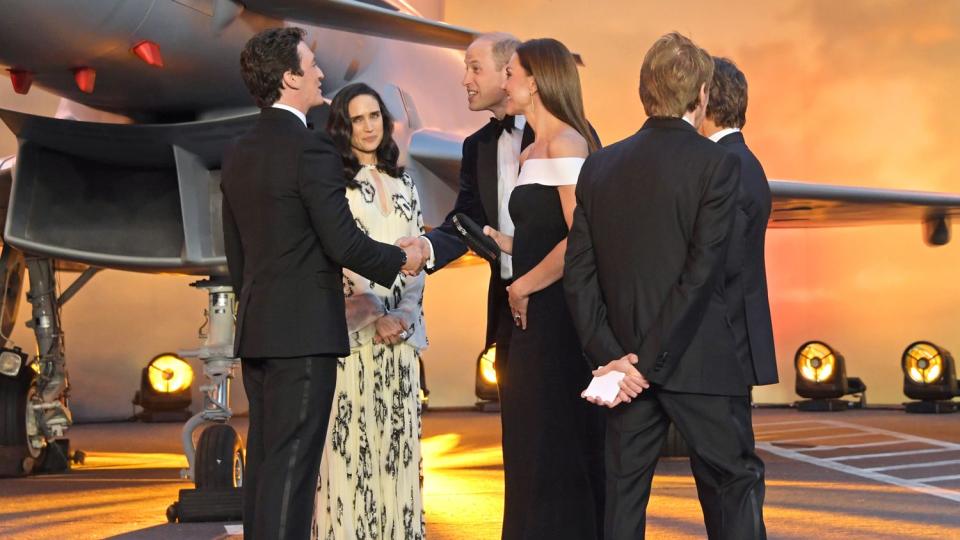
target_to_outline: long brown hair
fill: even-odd
[[[586,140],[590,153],[599,149],[599,145],[593,136],[584,113],[581,85],[574,57],[563,43],[551,38],[542,38],[525,41],[515,50],[520,64],[528,74],[535,78],[540,98],[546,109],[558,119],[574,128]]]

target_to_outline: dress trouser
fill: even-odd
[[[243,383],[248,397],[250,414],[243,499],[244,538],[258,540],[309,539],[319,467],[335,390],[337,362],[335,357],[312,356],[308,357],[273,359],[242,359]]]
[[[763,464],[755,452],[748,396],[722,396],[674,393],[655,388],[645,392],[631,403],[622,404],[609,411],[606,430],[606,484],[605,539],[610,540],[643,540],[645,533],[645,516],[654,472],[669,423],[673,422],[690,447],[692,470],[696,481],[708,535],[711,540],[742,540],[766,538],[762,514],[763,492]]]
[[[765,495],[764,472],[764,463],[755,452],[755,441],[752,426],[752,410],[749,397],[743,398],[731,398],[730,406],[736,428],[736,436],[741,445],[750,449],[742,457],[744,466],[759,479],[750,495],[750,505],[756,505],[755,526],[744,530],[753,535],[748,537],[765,539],[766,535],[762,512],[762,507]],[[722,532],[725,527],[725,517],[723,511],[724,486],[711,482],[710,464],[698,456],[691,454],[691,463],[707,530],[715,538],[724,538]]]

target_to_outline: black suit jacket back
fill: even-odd
[[[342,162],[327,134],[308,130],[294,114],[280,109],[264,108],[255,126],[226,152],[222,172],[224,241],[231,281],[240,300],[235,341],[235,355],[246,358],[278,358],[323,355],[346,356],[349,352],[341,273],[343,265],[385,286],[391,286],[401,268],[401,249],[371,240],[358,229],[347,202]]]
[[[567,246],[564,282],[569,304],[588,358],[595,365],[602,365],[631,351],[639,355],[638,369],[652,382],[669,391],[740,396],[748,393],[748,381],[741,369],[725,300],[725,261],[735,216],[739,178],[739,161],[735,156],[698,134],[692,126],[678,118],[650,118],[637,134],[591,155],[583,165],[577,188],[577,207]]]
[[[765,270],[765,235],[771,209],[771,194],[768,181],[761,164],[747,146],[742,133],[737,132],[726,135],[718,143],[740,159],[740,186],[738,208],[727,264],[727,304],[739,355],[744,371],[754,385],[772,384],[778,382],[777,368]]]

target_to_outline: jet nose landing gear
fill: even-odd
[[[206,322],[199,336],[205,341],[200,349],[180,352],[183,356],[199,358],[204,364],[203,371],[210,383],[200,387],[204,401],[204,409],[185,424],[182,433],[182,441],[189,467],[181,475],[194,480],[196,488],[181,490],[177,501],[168,508],[167,517],[170,522],[213,521],[242,520],[242,489],[245,464],[245,454],[242,439],[235,429],[227,423],[233,414],[230,408],[230,384],[240,360],[233,357],[235,298],[231,287],[215,278],[191,284],[196,287],[207,291],[209,299]],[[201,432],[196,448],[193,444],[193,432],[201,426],[212,423]]]

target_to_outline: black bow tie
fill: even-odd
[[[515,126],[515,117],[507,114],[501,121],[494,117],[490,119],[490,123],[493,124],[496,132],[496,136],[499,137],[504,131],[511,133]]]

